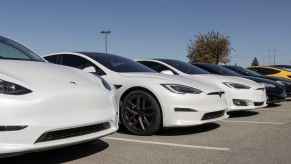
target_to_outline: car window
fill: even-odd
[[[161,71],[169,70],[173,72],[175,74],[179,74],[177,73],[171,69],[166,66],[156,62],[150,61],[137,61],[140,63],[158,72],[163,72]]]
[[[83,69],[91,66],[95,68],[96,72],[93,74],[96,74],[100,76],[105,75],[106,73],[93,63],[90,61],[82,57],[74,55],[66,54],[62,54],[60,58],[60,64],[67,66],[74,67],[79,69]]]
[[[239,66],[223,66],[233,71],[246,76],[258,76],[263,77],[262,75],[254,71],[247,69],[244,68]]]
[[[6,38],[2,37],[0,37],[0,59],[17,60],[22,60],[33,61],[44,62],[44,60],[33,52],[20,44],[16,42]]]
[[[279,73],[280,71],[274,69],[268,68],[263,68],[257,67],[255,68],[250,68],[250,69],[255,71],[263,75],[269,75]]]
[[[142,72],[157,72],[139,63],[127,58],[115,55],[109,54],[98,53],[92,52],[79,52],[87,56],[101,64],[105,67],[115,72],[123,73]]]
[[[184,73],[189,74],[209,74],[209,72],[198,67],[193,65],[192,64],[177,60],[167,59],[156,59],[169,65]]]
[[[195,64],[198,66],[203,69],[204,69],[209,72],[215,74],[223,75],[232,76],[241,76],[241,74],[235,72],[229,69],[219,65],[211,64]]]
[[[59,55],[51,55],[53,56],[49,56],[45,57],[46,60],[51,63],[58,64],[59,64],[59,60],[57,59],[59,59]]]

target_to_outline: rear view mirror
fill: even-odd
[[[170,70],[164,70],[159,73],[170,75],[174,75],[174,73]]]
[[[91,66],[83,68],[83,71],[90,73],[95,73],[96,71],[95,67]]]

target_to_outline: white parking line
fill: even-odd
[[[201,146],[193,145],[188,145],[172,143],[163,142],[147,141],[131,139],[124,138],[110,137],[104,137],[104,139],[113,140],[117,141],[128,142],[144,144],[161,145],[166,146],[179,147],[183,148],[196,149],[204,149],[208,150],[223,151],[230,151],[230,148],[220,147]]]
[[[261,108],[263,109],[258,109],[255,111],[263,111],[266,112],[264,111],[271,112],[291,112],[291,110],[287,109],[275,109],[265,108]]]
[[[283,125],[286,123],[280,122],[266,122],[252,121],[237,121],[227,120],[223,120],[220,122],[231,123],[240,123],[251,124],[255,124],[270,125]]]

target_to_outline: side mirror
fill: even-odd
[[[90,73],[95,73],[96,71],[95,67],[91,66],[90,66],[83,68],[83,71]]]
[[[170,75],[174,75],[173,71],[169,70],[164,70],[159,73]]]

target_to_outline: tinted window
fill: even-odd
[[[81,69],[83,69],[87,67],[91,67],[90,66],[94,67],[96,71],[95,74],[99,75],[100,76],[105,75],[105,72],[95,65],[95,64],[84,58],[79,56],[67,54],[62,54],[60,60],[61,60],[61,64],[67,66],[73,67]]]
[[[52,63],[57,64],[59,63],[59,59],[58,61],[59,56],[57,55],[52,55],[54,56],[49,56],[45,57],[46,60]]]
[[[250,70],[244,68],[239,66],[223,66],[225,67],[232,70],[233,71],[246,76],[258,76],[263,77],[262,75],[257,73],[257,72]]]
[[[210,73],[222,75],[231,76],[241,76],[241,75],[235,72],[223,67],[219,65],[209,64],[195,64],[201,68],[206,70],[210,72]]]
[[[163,72],[161,71],[169,70],[173,72],[174,74],[178,74],[176,72],[169,68],[159,63],[150,61],[140,61],[138,62],[158,72]]]
[[[109,69],[116,72],[124,72],[122,73],[129,72],[155,72],[155,71],[139,63],[134,61],[120,56],[109,54],[98,53],[80,52],[85,55],[86,55],[94,60],[98,62]]]
[[[251,67],[253,68],[248,68],[255,71],[263,75],[269,75],[279,73],[280,71],[269,68],[265,68],[255,67]]]
[[[177,60],[163,59],[156,59],[163,62],[171,66],[184,73],[189,74],[208,74],[210,73],[206,71],[201,69],[201,68],[195,66],[191,64]]]
[[[35,61],[44,62],[44,60],[40,57],[34,53],[30,50],[16,42],[6,38],[2,37],[0,37],[0,59],[18,60],[22,60]]]
[[[287,65],[274,65],[276,66],[271,66],[273,67],[281,69],[287,71],[291,72],[291,66]]]

